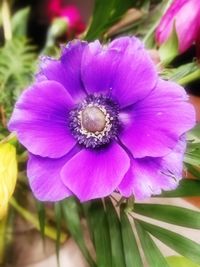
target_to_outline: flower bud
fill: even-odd
[[[179,52],[182,53],[186,51],[192,44],[196,42],[197,39],[200,34],[200,4],[199,0],[174,0],[173,2],[164,15],[161,20],[156,30],[156,35],[155,35],[157,43],[160,45],[167,41],[171,34],[173,30],[174,25],[178,37],[179,47]]]

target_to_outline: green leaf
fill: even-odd
[[[78,204],[75,199],[71,197],[61,202],[62,209],[65,221],[66,221],[67,228],[74,239],[75,241],[78,245],[85,258],[91,267],[92,267],[96,266],[93,260],[90,255],[85,243],[83,232],[81,225]]]
[[[187,197],[200,196],[200,182],[199,180],[191,179],[182,179],[177,189],[170,191],[163,192],[161,195],[154,197]]]
[[[196,229],[200,229],[200,212],[189,209],[184,208],[170,205],[150,204],[135,204],[134,207],[134,212],[151,218],[178,225],[182,226]]]
[[[172,61],[179,53],[178,47],[179,49],[178,37],[176,31],[175,26],[174,24],[173,30],[171,34],[165,43],[164,43],[160,46],[159,53],[161,60],[161,62],[165,65],[166,65]]]
[[[135,223],[138,235],[140,239],[141,244],[144,252],[144,254],[148,262],[149,266],[150,267],[169,267],[169,264],[168,266],[167,262],[162,254],[150,236],[136,220]]]
[[[132,229],[132,227],[126,214],[123,209],[123,208],[120,209],[121,227],[122,235],[124,251],[126,266],[129,267],[143,267],[143,265],[142,261],[138,247],[134,233]]]
[[[18,98],[21,93],[31,82],[33,78],[33,73],[35,70],[36,56],[35,51],[35,47],[33,47],[27,39],[23,38],[17,39],[19,38],[14,38],[10,41],[7,41],[4,46],[0,48],[0,102],[2,106],[3,106],[7,116],[9,117],[12,111],[14,103]]]
[[[36,201],[36,205],[38,214],[39,224],[40,232],[43,240],[44,242],[45,230],[45,216],[46,218],[45,214],[46,216],[45,212],[45,208],[44,203],[40,202],[41,201]]]
[[[106,213],[108,221],[109,229],[111,244],[112,264],[113,267],[118,267],[125,266],[125,261],[124,256],[123,245],[121,229],[120,222],[118,216],[114,207],[110,199],[108,197],[105,201],[106,209]]]
[[[167,257],[166,259],[170,267],[200,267],[200,265],[198,265],[192,262],[186,258],[185,257],[175,256],[169,256],[171,257]]]
[[[26,36],[27,32],[28,19],[30,14],[30,8],[28,7],[24,7],[26,8],[21,9],[15,13],[12,17],[11,23],[13,36],[16,37],[22,37]]]
[[[173,249],[173,250],[199,264],[200,264],[200,245],[197,243],[183,236],[171,231],[157,226],[152,224],[150,224],[140,220],[141,221],[138,221],[143,228],[151,234],[169,247]]]
[[[60,245],[61,229],[61,217],[62,219],[61,212],[61,205],[58,201],[57,203],[55,203],[54,207],[55,211],[56,227],[57,231],[56,246],[56,250],[57,266],[59,267],[60,265],[59,253],[60,249]]]
[[[90,226],[91,230],[93,233],[95,249],[96,252],[97,264],[98,267],[112,266],[111,242],[110,239],[109,232],[109,228],[106,214],[104,208],[103,203],[100,201],[93,201],[90,206],[88,212],[88,213],[90,217]]]
[[[91,24],[86,34],[85,39],[89,41],[93,40],[100,37],[106,30],[106,29],[119,19],[124,14],[126,10],[132,6],[133,4],[131,0],[122,0],[124,1],[118,0],[108,0],[110,1],[104,0],[96,0]]]

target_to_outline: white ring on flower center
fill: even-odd
[[[108,134],[112,127],[112,123],[111,122],[113,119],[110,115],[106,110],[104,106],[99,105],[95,103],[90,103],[90,104],[86,106],[83,110],[79,111],[78,116],[78,118],[80,122],[81,127],[80,129],[80,133],[84,135],[88,138],[92,137],[96,138],[100,140],[105,136],[108,135]]]

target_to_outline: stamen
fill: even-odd
[[[109,98],[104,96],[98,96],[90,95],[75,109],[70,112],[70,121],[69,125],[72,133],[77,140],[78,140],[79,144],[83,144],[87,147],[95,148],[108,143],[117,136],[119,123],[118,116],[119,111],[118,109],[118,105]]]

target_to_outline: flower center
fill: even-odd
[[[116,138],[118,132],[119,124],[118,116],[119,110],[118,105],[108,97],[102,96],[89,95],[86,99],[70,112],[69,117],[69,126],[71,131],[73,135],[77,140],[79,144],[83,144],[87,147],[95,148],[104,145],[108,143],[112,140]]]
[[[104,129],[106,124],[105,115],[103,111],[98,107],[94,106],[87,106],[81,113],[81,119],[82,125],[85,130],[89,132],[95,133],[96,132],[100,132]]]

